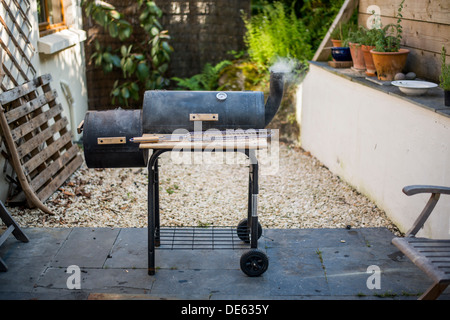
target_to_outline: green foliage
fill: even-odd
[[[354,23],[353,22],[349,22],[347,23],[340,23],[336,26],[331,34],[331,39],[340,40],[344,41],[343,42],[343,47],[347,46],[348,42],[354,42],[352,38],[351,40],[352,35],[354,38],[357,35],[354,30],[356,27]]]
[[[378,34],[380,31],[379,29],[373,28],[371,29],[365,29],[363,34],[360,40],[360,43],[363,45],[371,46],[375,46],[378,38]]]
[[[379,39],[384,37],[383,34],[384,31],[376,28],[368,29],[362,26],[358,26],[358,27],[351,31],[347,39],[349,41],[347,42],[357,43],[363,45],[371,46],[375,46],[377,42]]]
[[[309,40],[310,40],[309,33],[301,19],[297,18],[292,8],[287,8],[280,2],[276,2],[264,5],[261,13],[254,15],[248,19],[244,15],[243,18],[247,31],[245,35],[244,40],[248,48],[248,52],[251,60],[263,67],[267,67],[273,63],[277,57],[285,57],[294,58],[303,61],[311,58],[313,54]]]
[[[337,14],[340,10],[345,0],[304,0],[295,5],[302,4],[301,9],[297,11],[297,16],[303,21],[307,28],[310,35],[310,44],[314,51],[318,48]],[[356,24],[357,16],[356,14],[352,16],[350,22]]]
[[[402,0],[399,6],[397,13],[397,24],[389,24],[379,29],[380,30],[377,34],[378,36],[375,44],[376,46],[375,50],[379,52],[397,52],[399,51],[402,38],[402,34],[403,32],[401,23],[403,17],[401,13],[403,8],[403,4],[405,0]]]
[[[446,64],[446,50],[444,46],[442,47],[441,56],[441,74],[439,78],[440,82],[440,87],[445,90],[450,90],[450,64]]]
[[[219,80],[219,83],[221,90],[238,91],[243,90],[258,91],[262,91],[266,90],[269,78],[267,70],[262,70],[256,63],[249,61],[248,57],[244,57],[241,59],[236,59],[233,63],[222,70]]]
[[[222,68],[213,70],[214,77],[206,76],[214,69],[208,63],[202,73],[186,79],[172,78],[177,81],[179,87],[187,88],[193,90],[212,90],[216,89],[225,90],[253,90],[264,91],[268,88],[269,74],[269,68],[279,57],[293,58],[289,60],[304,62],[312,58],[314,51],[319,45],[336,15],[339,11],[344,0],[305,0],[301,1],[291,0],[278,1],[274,0],[252,0],[252,18],[243,17],[244,22],[247,29],[245,39],[247,46],[247,52],[230,52],[234,57],[232,63]],[[205,78],[217,79],[218,83],[205,85]],[[306,70],[294,68],[299,74]],[[355,24],[356,14],[351,21]],[[303,65],[299,62],[298,67]]]
[[[366,34],[366,30],[364,27],[360,26],[356,27],[355,27],[351,30],[347,39],[348,42],[361,44],[364,39]]]
[[[117,38],[122,41],[130,44],[123,44],[120,48],[102,47],[98,41],[95,42],[95,51],[91,58],[97,66],[102,68],[106,74],[116,69],[121,70],[123,78],[116,80],[111,92],[113,104],[117,98],[120,104],[128,106],[130,100],[139,101],[139,93],[143,90],[160,89],[169,85],[170,81],[166,76],[173,48],[169,44],[170,37],[168,31],[164,30],[158,20],[162,16],[162,12],[153,1],[143,0],[138,0],[137,4],[139,12],[139,23],[138,27],[143,29],[144,39],[140,41],[135,38],[133,25],[126,18],[124,14],[116,10],[114,6],[101,1],[86,0],[82,2],[87,16],[92,18],[95,22],[106,30],[112,38]]]
[[[214,66],[208,63],[204,66],[202,73],[193,76],[185,79],[174,77],[171,79],[178,82],[178,86],[189,90],[200,91],[204,90],[209,91],[220,89],[218,83],[219,77],[222,70],[227,66],[231,64],[231,61],[225,60],[220,62]]]

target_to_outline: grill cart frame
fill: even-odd
[[[202,92],[153,90],[145,92],[142,110],[127,110],[119,109],[103,111],[88,111],[83,122],[78,128],[80,133],[84,131],[83,141],[85,160],[88,168],[108,168],[147,167],[149,173],[148,196],[148,275],[155,275],[155,248],[160,246],[159,175],[158,168],[158,158],[162,153],[170,151],[206,151],[243,152],[250,160],[248,203],[248,217],[239,223],[236,228],[237,237],[250,245],[250,250],[242,255],[240,263],[242,271],[249,276],[259,276],[268,269],[268,256],[257,248],[257,241],[263,230],[258,222],[257,206],[258,191],[258,163],[254,150],[267,147],[269,134],[263,132],[275,116],[282,100],[284,88],[284,74],[280,72],[270,72],[270,92],[265,104],[263,92],[244,91],[240,92],[228,91],[222,92],[212,91]],[[149,159],[150,150],[154,151]],[[228,130],[235,131],[229,134]]]
[[[269,264],[269,260],[265,252],[258,249],[258,240],[262,232],[261,226],[258,222],[257,200],[259,192],[258,179],[258,161],[255,154],[255,150],[251,148],[244,148],[246,149],[232,150],[234,152],[240,152],[245,154],[250,161],[249,172],[248,205],[247,219],[243,219],[236,227],[237,236],[244,242],[250,244],[250,249],[242,254],[240,261],[240,268],[248,276],[253,277],[262,275],[267,269]],[[159,173],[158,166],[159,156],[165,152],[174,151],[171,149],[157,149],[156,143],[148,163],[148,262],[148,275],[154,275],[156,271],[155,266],[155,249],[161,245],[160,238],[160,233],[161,229],[160,222],[159,191]],[[202,148],[201,150],[194,148],[187,151],[202,152]],[[222,151],[231,151],[225,149]]]

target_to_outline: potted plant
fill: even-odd
[[[351,24],[347,23],[339,23],[335,28],[331,34],[330,36],[333,44],[333,47],[345,47],[347,46],[346,39],[347,39],[349,34],[352,27]]]
[[[331,53],[333,61],[344,62],[347,64],[351,64],[348,67],[352,65],[352,59],[349,46],[348,48],[348,39],[352,26],[350,23],[339,23],[337,27],[333,31],[331,35],[331,41],[333,42],[333,46],[331,49]]]
[[[375,49],[376,40],[378,35],[379,29],[373,28],[371,29],[365,29],[365,31],[361,40],[361,49],[363,53],[364,60],[366,68],[365,72],[367,76],[376,76],[376,70],[370,50]]]
[[[444,91],[444,102],[445,106],[449,106],[450,108],[450,64],[446,64],[446,50],[444,46],[442,47],[441,56],[441,74],[439,78],[440,82],[440,86]]]
[[[395,74],[402,72],[405,65],[409,50],[407,49],[400,48],[400,44],[402,39],[402,28],[401,24],[402,16],[401,12],[403,7],[404,0],[401,0],[397,14],[397,23],[387,25],[381,28],[377,33],[376,47],[370,51],[372,56],[377,73],[378,80],[387,80],[389,81],[394,80]]]
[[[365,71],[366,69],[363,52],[362,51],[362,45],[361,43],[364,37],[365,31],[364,27],[360,26],[355,30],[351,32],[348,39],[348,43],[350,50],[353,62],[353,68],[357,71]]]

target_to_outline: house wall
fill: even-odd
[[[443,46],[446,48],[448,59],[450,59],[450,1],[446,0],[420,1],[412,0],[405,0],[402,12],[403,19],[402,20],[403,34],[402,47],[410,50],[405,72],[414,71],[418,77],[438,83],[441,70],[440,55]],[[358,19],[358,24],[364,26],[371,22],[372,10],[377,10],[381,18],[381,22],[384,27],[386,24],[398,22],[396,16],[401,0],[359,0]]]
[[[402,193],[402,188],[407,185],[422,184],[450,186],[450,117],[442,115],[395,96],[355,82],[311,64],[309,72],[299,88],[297,112],[298,121],[301,125],[301,145],[333,172],[375,202],[403,232],[407,231],[420,213],[430,195],[417,195],[409,197]],[[443,195],[429,220],[418,234],[436,238],[450,238],[450,196]]]
[[[82,29],[81,11],[78,0],[64,0],[66,23],[70,26],[68,30],[41,38],[39,37],[37,11],[37,0],[29,0],[29,8],[25,1],[18,0],[31,25],[29,37],[33,50],[30,54],[31,63],[34,69],[26,75],[30,78],[49,73],[52,77],[52,87],[57,90],[57,99],[64,109],[63,113],[68,119],[75,142],[81,138],[76,131],[77,125],[84,119],[84,115],[88,108],[87,103],[87,87],[85,73],[85,63],[83,42],[86,38],[85,33]],[[6,180],[5,175],[12,175],[11,165],[5,165],[5,159],[0,154],[0,168],[5,169],[0,171],[0,200],[5,201],[8,195],[9,184]],[[0,30],[3,43],[8,46],[11,53],[17,55],[18,51],[9,35],[3,29]],[[16,24],[6,21],[14,37],[20,42],[23,37],[19,32]],[[10,89],[15,86],[6,76],[2,83],[3,91]],[[70,90],[72,103],[66,98],[61,86],[64,82]],[[9,57],[4,52],[3,57],[4,66],[8,68],[12,65]],[[17,13],[19,24],[25,28],[26,24],[19,19],[21,14]],[[0,6],[0,13],[2,17],[6,16],[3,6]],[[19,76],[16,81],[21,84],[26,81]],[[19,56],[16,61],[25,63]],[[13,5],[11,3],[11,10],[15,10]],[[18,73],[14,69],[13,76]]]

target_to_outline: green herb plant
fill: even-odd
[[[348,46],[348,42],[355,42],[351,40],[351,36],[355,36],[355,25],[351,22],[347,23],[339,23],[335,28],[331,34],[331,38],[337,40],[342,40],[342,44],[343,48]]]
[[[383,27],[381,27],[377,33],[377,40],[375,44],[376,46],[375,51],[380,52],[397,52],[399,51],[403,33],[402,25],[401,24],[403,16],[402,14],[403,6],[405,0],[402,0],[399,6],[396,17],[397,17],[397,24],[389,24]]]
[[[443,45],[441,52],[441,74],[439,78],[440,82],[440,87],[445,90],[448,91],[450,90],[450,64],[446,64],[446,50],[444,46]]]

